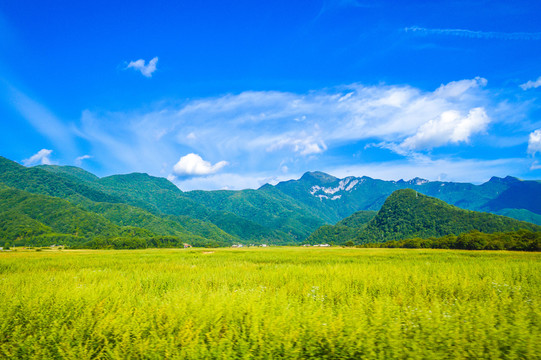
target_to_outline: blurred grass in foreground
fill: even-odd
[[[480,358],[535,359],[541,355],[541,253],[387,249],[258,248],[254,249],[205,249],[183,250],[84,251],[0,252],[0,358],[71,359],[158,359],[184,358],[188,359],[283,358],[354,359],[367,358],[438,359]]]

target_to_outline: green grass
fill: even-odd
[[[362,358],[437,359],[483,358],[534,359],[541,355],[541,253],[451,251],[447,250],[266,248],[262,249],[228,249],[101,251],[32,251],[0,252],[0,358],[73,359],[161,359],[165,358],[206,359],[277,359],[358,359]]]

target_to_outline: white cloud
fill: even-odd
[[[429,121],[420,126],[416,134],[407,138],[402,142],[401,146],[406,149],[415,150],[429,149],[450,143],[457,144],[461,142],[468,142],[471,136],[475,134],[484,132],[490,120],[483,108],[475,108],[470,110],[467,116],[462,116],[459,111],[451,110],[443,112],[438,119]]]
[[[93,157],[89,155],[82,155],[84,156],[80,156],[75,159],[75,163],[77,166],[81,166],[83,160],[89,159]]]
[[[310,136],[298,139],[292,138],[282,138],[278,137],[274,143],[267,147],[267,151],[270,152],[283,149],[284,147],[288,148],[297,153],[303,156],[319,154],[325,151],[328,148],[322,140],[317,140]]]
[[[141,72],[142,75],[146,77],[152,77],[152,73],[157,70],[156,69],[156,65],[158,61],[158,57],[155,57],[149,61],[147,65],[145,65],[145,60],[141,59],[135,61],[131,61],[128,65],[127,68],[132,68]]]
[[[50,156],[53,151],[54,150],[42,149],[40,151],[29,158],[22,161],[24,166],[30,166],[40,164],[44,165],[48,165],[52,164],[51,159],[50,161]]]
[[[527,152],[532,155],[534,155],[538,152],[540,152],[541,154],[541,129],[538,129],[531,133],[530,133],[529,137],[528,144]]]
[[[225,161],[221,161],[213,165],[209,162],[202,159],[198,154],[190,153],[180,158],[180,160],[174,165],[173,170],[175,174],[182,176],[199,176],[213,174],[217,172],[229,163]]]
[[[354,84],[300,94],[274,91],[252,91],[187,101],[179,105],[159,106],[151,110],[114,113],[84,112],[78,134],[92,144],[92,153],[98,162],[107,163],[109,173],[123,171],[141,171],[159,175],[179,162],[177,154],[203,154],[208,159],[227,159],[229,178],[222,173],[211,176],[215,181],[229,181],[224,186],[247,184],[231,174],[256,174],[258,178],[281,172],[283,165],[292,173],[323,169],[330,164],[359,162],[366,144],[375,143],[420,164],[428,150],[440,147],[470,143],[472,148],[476,145],[474,136],[485,132],[490,124],[492,129],[497,129],[504,121],[517,122],[508,119],[523,119],[515,113],[525,113],[525,109],[515,106],[502,106],[485,86],[487,82],[481,77],[450,82],[430,91],[403,85],[382,85],[368,86]],[[178,185],[186,186],[187,175],[203,175],[208,178],[210,174],[223,168],[223,161],[213,165],[207,161],[192,158],[180,163]],[[202,189],[207,184],[219,189],[208,179],[197,178]],[[360,153],[360,157],[352,158],[345,152]],[[444,150],[432,153],[443,154]]]
[[[533,88],[537,88],[541,86],[541,75],[537,80],[533,81],[531,80],[525,83],[520,85],[520,86],[523,90],[527,90]]]
[[[459,97],[468,92],[468,90],[486,86],[488,82],[485,78],[477,77],[476,78],[449,82],[448,84],[443,84],[434,92],[436,96],[447,97]]]
[[[422,35],[442,35],[462,37],[468,38],[483,39],[517,40],[541,40],[541,32],[509,32],[475,31],[464,29],[432,29],[414,26],[404,28],[404,32],[410,32]]]

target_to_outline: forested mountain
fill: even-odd
[[[127,242],[132,241],[155,241],[164,236],[172,237],[167,241],[173,241],[181,245],[185,242],[196,243],[202,245],[229,245],[239,240],[210,224],[193,219],[176,219],[172,217],[159,218],[141,209],[118,204],[96,203],[93,211],[86,210],[81,207],[61,198],[44,195],[33,194],[26,191],[13,188],[0,184],[0,239],[13,245],[32,245],[36,246],[58,244],[74,246],[81,245],[96,240],[106,240]]]
[[[335,225],[323,225],[315,231],[306,239],[304,243],[313,245],[316,244],[328,243],[333,244],[345,244],[349,242],[353,243],[361,234],[370,221],[376,216],[377,212],[375,211],[359,211],[342,220]]]
[[[541,226],[541,181],[525,181],[510,177],[502,178],[494,177],[484,184],[476,185],[465,183],[430,181],[418,178],[407,181],[386,181],[374,179],[365,176],[361,177],[347,177],[342,180],[321,172],[308,172],[299,179],[279,183],[275,187],[282,192],[327,215],[325,219],[330,223],[334,223],[360,210],[379,210],[388,196],[396,190],[409,188],[426,195],[435,197],[448,203],[464,209],[496,213],[535,223]]]
[[[192,234],[214,240],[222,240],[227,238],[229,242],[258,242],[285,243],[294,241],[294,237],[274,229],[268,228],[248,219],[241,218],[230,212],[213,210],[192,200],[168,180],[137,173],[99,178],[81,169],[74,167],[45,165],[29,168],[0,157],[0,183],[33,193],[61,197],[89,211],[95,211],[119,224],[141,224],[139,219],[144,218],[144,223],[152,223],[151,229],[155,232],[157,225],[160,229],[159,235],[177,235],[179,225]],[[139,213],[139,218],[134,218],[134,212]]]
[[[334,235],[336,240],[340,240],[340,244],[351,242],[358,244],[377,243],[414,238],[435,238],[450,235],[459,235],[473,230],[488,234],[499,232],[510,232],[522,229],[533,231],[541,231],[541,226],[493,214],[466,210],[450,205],[439,199],[421,194],[411,189],[402,189],[394,192],[389,196],[377,214],[371,220],[367,215],[357,213],[334,226],[321,227],[306,240],[311,243],[319,243]]]
[[[149,238],[164,236],[174,237],[176,242],[189,238],[198,243],[219,244],[248,243],[292,244],[306,242],[342,242],[346,239],[358,239],[361,232],[393,191],[410,188],[421,194],[434,196],[466,209],[490,211],[541,224],[541,200],[541,183],[536,181],[523,181],[513,178],[494,178],[482,185],[446,182],[431,182],[417,178],[409,181],[386,181],[362,177],[337,178],[321,172],[309,172],[297,180],[284,181],[273,186],[268,184],[256,190],[226,191],[197,191],[183,192],[168,180],[140,173],[117,175],[100,178],[82,169],[70,166],[42,165],[28,168],[0,156],[0,183],[4,195],[1,216],[4,234],[10,233],[9,239],[24,242],[26,238],[52,239],[53,234],[69,236],[70,244],[83,242],[99,235],[103,238],[118,238],[130,233],[132,237]],[[54,213],[51,208],[75,209],[73,213],[96,222],[96,229],[108,229],[97,233],[68,230],[77,217],[66,217],[71,210],[57,212],[56,219],[65,218],[66,228],[58,228],[20,206],[14,206],[18,201],[8,200],[9,196],[32,199],[25,203],[40,208],[39,202],[49,205],[43,207]],[[20,231],[21,223],[32,229],[28,234]],[[24,191],[15,196],[15,189]],[[34,199],[31,195],[40,195]]]
[[[541,226],[493,214],[466,210],[450,205],[439,199],[421,194],[411,189],[396,190],[389,196],[376,216],[368,224],[356,240],[359,243],[365,243],[382,242],[392,240],[400,240],[413,237],[423,238],[432,237],[439,237],[451,234],[457,235],[475,230],[485,233],[506,232],[515,231],[522,229],[537,231],[541,231]]]

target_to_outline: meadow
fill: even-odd
[[[308,359],[425,359],[429,358],[448,359],[536,359],[541,355],[541,253],[408,249],[310,248],[274,248],[190,249],[20,251],[0,252],[0,358],[59,359]]]

